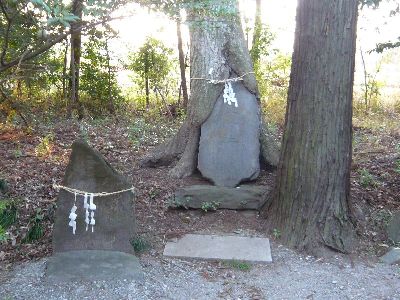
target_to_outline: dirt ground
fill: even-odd
[[[0,132],[0,177],[7,179],[9,190],[8,198],[16,199],[18,210],[18,221],[10,229],[10,241],[1,245],[0,266],[4,269],[0,292],[21,281],[15,275],[32,269],[35,275],[24,275],[27,282],[32,281],[36,291],[40,296],[40,279],[44,257],[51,255],[51,237],[57,191],[52,188],[53,182],[60,183],[69,157],[71,144],[77,137],[83,137],[94,147],[99,150],[116,169],[128,177],[137,190],[136,209],[138,234],[151,245],[149,250],[141,256],[142,264],[149,264],[150,273],[160,271],[160,279],[168,282],[165,266],[171,264],[178,268],[186,268],[196,282],[204,284],[203,268],[231,273],[236,276],[226,281],[240,283],[242,279],[254,273],[254,278],[276,276],[284,281],[278,285],[270,281],[272,286],[294,292],[293,287],[301,288],[294,281],[303,281],[302,272],[323,283],[327,291],[334,289],[335,293],[324,294],[307,290],[310,285],[306,285],[305,291],[293,295],[310,299],[314,297],[330,299],[345,296],[362,299],[370,293],[371,299],[400,299],[399,273],[398,268],[376,264],[377,257],[385,252],[391,244],[386,235],[385,227],[393,212],[400,209],[400,166],[396,165],[400,156],[399,131],[379,132],[355,127],[351,199],[358,222],[357,226],[360,242],[351,256],[332,258],[325,262],[333,267],[318,269],[325,264],[316,258],[306,258],[279,245],[279,235],[268,234],[264,220],[253,212],[242,212],[223,210],[212,212],[173,210],[167,209],[167,201],[178,187],[207,182],[198,174],[183,180],[172,179],[168,175],[169,168],[140,169],[137,162],[149,150],[173,132],[177,125],[172,123],[166,123],[162,126],[149,126],[143,123],[102,121],[87,123],[65,122],[35,128],[31,133],[13,128],[3,128]],[[249,273],[223,268],[217,263],[188,263],[163,259],[161,253],[167,239],[194,232],[225,233],[269,237],[273,243],[272,251],[277,259],[271,267],[254,266]],[[225,275],[216,275],[218,288],[223,291],[231,287],[231,295],[210,294],[210,299],[216,296],[226,299],[292,298],[288,293],[281,297],[264,286],[272,278],[257,283],[254,290],[260,289],[259,296],[240,295],[240,289],[232,283],[225,284]],[[39,240],[29,243],[22,242],[32,224],[32,219],[39,213],[44,215],[42,223],[44,234]],[[346,268],[335,263],[337,259],[349,266],[349,275],[354,273],[355,287],[360,286],[359,295],[353,290],[346,294],[349,280],[335,277],[338,272],[346,273]],[[262,185],[273,185],[275,172],[263,170],[255,183]],[[207,299],[207,294],[195,298],[183,284],[186,294],[178,295],[175,299]],[[288,272],[292,274],[299,262],[298,276],[286,278],[276,274]],[[174,299],[169,289],[160,291],[163,299]],[[372,290],[368,290],[369,281],[376,277],[379,284]],[[10,291],[11,299],[18,298],[14,292]],[[126,299],[115,296],[110,294],[110,299]],[[314,289],[318,290],[320,284],[315,283]],[[329,276],[323,280],[317,276]],[[314,275],[308,273],[313,269]],[[365,285],[366,291],[360,289]],[[155,291],[149,299],[153,299]]]

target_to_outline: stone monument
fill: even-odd
[[[259,175],[260,167],[259,158],[260,160],[260,131],[261,123],[259,107],[255,95],[251,94],[245,87],[241,81],[231,83],[235,99],[235,104],[224,101],[224,93],[218,98],[211,114],[205,123],[201,126],[201,133],[198,158],[198,168],[204,177],[210,180],[217,186],[232,187],[236,187],[239,183],[256,179]]]
[[[57,207],[53,235],[53,248],[54,256],[50,259],[47,269],[47,278],[52,281],[95,279],[106,279],[110,277],[127,279],[140,277],[139,264],[135,256],[131,242],[135,234],[134,195],[130,185],[124,177],[114,170],[99,152],[91,148],[86,142],[78,141],[72,145],[72,151],[57,201]],[[111,193],[126,190],[127,191],[105,196],[96,196],[90,201],[94,209],[86,214],[85,197],[67,189],[72,189],[87,192],[90,199],[90,193]],[[76,225],[75,231],[71,224],[71,212],[76,213],[75,219]],[[76,208],[72,212],[71,210],[75,203]],[[91,220],[86,224],[85,219]]]

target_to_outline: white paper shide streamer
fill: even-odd
[[[94,203],[94,194],[92,193],[85,193],[83,199],[83,207],[85,210],[85,215],[86,231],[88,230],[89,226],[92,226],[92,232],[94,232],[95,221],[94,214],[95,209],[96,211],[96,206]],[[70,223],[69,221],[69,226],[71,226],[73,230],[73,234],[77,233],[76,232],[76,220],[77,216],[76,211],[77,210],[76,201],[77,194],[75,192],[75,198],[74,205],[71,209],[70,216],[69,214]]]
[[[57,189],[62,189],[70,193],[74,194],[74,204],[70,212],[69,216],[69,220],[68,226],[72,227],[73,234],[77,233],[76,232],[76,224],[77,212],[76,214],[77,208],[76,203],[78,195],[83,196],[83,207],[85,211],[85,215],[86,231],[87,231],[90,225],[93,233],[94,231],[94,227],[96,223],[95,216],[95,212],[97,207],[94,203],[94,197],[103,197],[110,196],[127,192],[132,192],[135,197],[135,189],[133,186],[129,188],[124,189],[112,192],[106,192],[90,193],[61,185],[53,184],[53,187]]]
[[[238,108],[238,102],[236,98],[236,96],[233,90],[232,84],[229,80],[228,82],[225,82],[224,95],[223,93],[224,103],[227,103],[228,105],[232,105],[233,102],[236,108],[237,106]]]
[[[94,212],[96,210],[96,206],[93,202],[94,198],[94,196],[92,193],[90,196],[89,211],[90,209],[90,220],[89,225],[93,226],[92,227],[92,232],[94,232],[94,227],[95,223]],[[87,231],[87,228],[86,229]]]
[[[70,222],[69,221],[69,226],[71,226],[73,231],[73,234],[75,234],[76,230],[76,219],[77,215],[76,212],[77,208],[76,203],[76,194],[75,192],[74,204],[72,208],[69,216]]]

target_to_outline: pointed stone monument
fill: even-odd
[[[84,196],[76,195],[76,203],[74,193],[61,188],[57,202],[57,207],[53,235],[53,249],[54,255],[49,261],[47,269],[47,278],[51,281],[80,280],[105,280],[109,278],[116,279],[137,279],[141,277],[138,260],[134,255],[134,251],[131,242],[135,235],[134,192],[129,191],[107,196],[96,196],[92,199],[95,206],[94,214],[88,216],[95,219],[95,224],[85,223],[86,213]],[[128,189],[132,186],[124,177],[114,170],[99,152],[91,148],[86,142],[78,141],[72,145],[72,151],[63,182],[62,186],[90,193],[99,193],[104,192],[109,193]],[[75,202],[76,225],[75,234],[70,222],[70,214]]]

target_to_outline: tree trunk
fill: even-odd
[[[109,100],[108,105],[108,109],[111,114],[115,116],[116,113],[114,101],[112,93],[112,83],[111,79],[112,75],[112,71],[110,63],[110,56],[108,44],[108,39],[106,39],[105,44],[106,56],[107,62],[108,80],[108,98]]]
[[[145,87],[146,103],[146,111],[148,111],[150,107],[150,96],[149,79],[147,74],[146,72],[145,79]]]
[[[185,177],[191,175],[197,167],[197,158],[201,125],[207,120],[217,99],[223,91],[225,85],[209,83],[208,79],[224,80],[229,78],[233,74],[243,75],[243,85],[258,98],[258,91],[251,59],[246,44],[240,21],[237,1],[224,2],[226,12],[233,6],[237,8],[237,15],[233,18],[229,16],[205,16],[194,11],[189,12],[190,24],[190,61],[191,91],[189,100],[187,117],[177,134],[167,143],[159,146],[142,161],[142,166],[168,165],[178,159],[176,166],[170,171],[170,175],[176,177]],[[217,6],[222,5],[218,2]]]
[[[181,28],[181,22],[179,18],[177,21],[177,30],[178,46],[179,58],[180,72],[181,78],[180,93],[182,90],[183,102],[183,107],[186,113],[187,110],[188,100],[188,94],[186,78],[186,68],[185,57],[183,49],[182,37]]]
[[[66,38],[65,45],[64,55],[63,62],[62,88],[63,101],[65,101],[67,97],[66,94],[67,96],[66,88],[67,90],[67,57],[69,45],[68,41]]]
[[[319,254],[328,248],[347,253],[351,249],[354,233],[349,204],[350,178],[350,169],[352,150],[352,98],[354,74],[357,13],[357,0],[300,0],[297,9],[297,23],[293,56],[284,136],[277,176],[277,182],[274,190],[271,204],[263,209],[263,214],[268,216],[271,227],[281,231],[282,242],[297,249]]]
[[[68,115],[71,116],[74,109],[76,109],[78,114],[79,119],[83,119],[83,112],[81,104],[79,98],[79,77],[80,73],[79,71],[80,67],[81,49],[81,30],[71,34],[71,41],[70,39],[71,47],[70,72],[70,102],[68,110]],[[80,20],[71,24],[71,30],[81,27],[82,19],[83,5],[82,0],[74,0],[73,2],[72,13],[76,16],[80,18]]]
[[[251,52],[250,50],[252,60],[255,65],[259,62],[260,56],[260,50],[258,49],[260,45],[261,32],[262,28],[261,11],[261,0],[256,0],[256,10],[255,19],[254,30],[253,34],[252,47]]]

